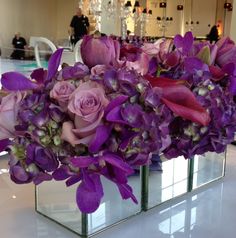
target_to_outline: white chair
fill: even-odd
[[[34,47],[35,56],[36,62],[38,67],[42,67],[41,61],[40,58],[39,49],[39,45],[42,43],[46,44],[52,51],[54,53],[57,49],[57,48],[49,39],[42,37],[30,37],[29,47],[30,45],[30,47]]]
[[[46,44],[52,51],[53,54],[57,49],[53,42],[46,38],[42,37],[30,37],[29,47],[34,47],[35,56],[36,62],[38,67],[42,67],[42,62],[41,64],[39,46],[42,43]],[[62,56],[61,63],[66,63],[70,65],[74,65],[75,62],[79,62],[83,63],[81,56],[80,50],[81,42],[82,44],[82,39],[81,38],[76,44],[73,51],[71,51],[67,49],[64,50]]]
[[[75,62],[79,62],[83,63],[83,61],[81,57],[81,51],[80,50],[82,42],[82,39],[80,39],[76,44],[74,48],[74,52]]]

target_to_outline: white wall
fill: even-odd
[[[232,16],[231,28],[230,32],[230,36],[236,43],[236,5],[234,2]]]
[[[56,35],[57,27],[56,29],[57,15],[56,0],[7,0],[0,0],[0,33],[2,53],[3,56],[10,55],[11,51],[3,48],[12,47],[11,42],[13,37],[16,32],[21,32],[22,36],[23,36],[28,40],[30,36],[44,36],[50,39],[54,40]]]
[[[3,47],[11,47],[11,41],[16,31],[18,31],[28,40],[30,36],[44,36],[54,41],[57,39],[67,39],[69,26],[72,17],[75,13],[75,7],[79,0],[0,0],[0,46],[2,49],[2,55],[10,55],[11,50],[7,50]],[[168,29],[166,33],[167,36],[172,36],[178,33],[183,33],[189,29],[184,22],[191,20],[191,14],[194,21],[199,20],[200,24],[193,29],[194,35],[206,35],[210,29],[207,25],[209,24],[213,25],[218,20],[222,21],[222,25],[225,25],[225,34],[228,35],[230,31],[230,25],[232,12],[225,12],[223,7],[225,0],[167,0],[167,7],[166,12],[167,16],[173,17],[174,21],[172,25]],[[162,9],[159,8],[159,4],[160,0],[142,0],[142,6],[146,1],[147,8],[153,11],[152,21],[151,19],[146,26],[146,35],[157,36],[161,36],[161,33],[157,26],[156,17],[163,14]],[[120,35],[120,29],[119,6],[117,8],[118,14],[112,18],[108,19],[103,15],[101,22],[102,22],[102,32],[109,34],[113,34]],[[236,35],[236,26],[235,5],[233,13],[233,24],[231,28],[231,35]],[[133,19],[129,19],[128,29],[134,32],[135,30]],[[89,0],[84,0],[84,9],[85,15],[89,16],[89,12],[85,11],[87,8]],[[177,4],[184,4],[184,12],[177,11]],[[225,24],[223,23],[225,13],[226,15],[226,20]],[[184,16],[183,22],[181,18],[181,14],[185,15]],[[191,12],[191,3],[193,3],[193,8]],[[101,0],[106,2],[109,0]],[[135,0],[132,0],[133,5]],[[181,25],[181,20],[184,24]],[[216,12],[216,5],[218,9]]]
[[[206,36],[206,34],[208,34],[212,26],[215,25],[216,13],[217,0],[193,0],[192,3],[193,3],[192,10],[192,19],[196,24],[196,21],[199,21],[199,25],[196,25],[195,23],[193,30],[193,34],[197,36]],[[210,26],[210,27],[208,26],[209,24]]]

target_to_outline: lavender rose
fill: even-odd
[[[14,92],[2,98],[0,106],[0,140],[1,140],[13,137],[14,135],[15,130],[15,126],[17,122],[17,115],[19,110],[19,106],[23,96],[20,92]]]
[[[63,123],[62,133],[61,138],[73,145],[79,144],[83,144],[88,145],[95,133],[98,126],[101,125],[104,113],[104,109],[105,109],[109,102],[105,95],[104,89],[98,83],[89,81],[81,84],[74,92],[71,96],[69,101],[68,108],[69,112],[74,116],[74,121],[68,121]]]
[[[61,82],[57,82],[54,86],[52,90],[50,92],[50,97],[56,99],[61,107],[65,110],[67,107],[70,95],[74,92],[76,88],[75,87],[73,84],[67,81],[63,81]]]

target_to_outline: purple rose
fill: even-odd
[[[83,41],[81,45],[81,54],[83,61],[87,66],[91,68],[97,65],[108,65],[114,62],[119,59],[120,46],[118,42],[113,40],[112,38],[105,36],[100,37],[96,37],[91,35],[86,35],[83,39]]]
[[[75,87],[73,84],[67,81],[61,81],[63,82],[57,82],[54,86],[53,88],[50,92],[50,97],[56,99],[61,107],[65,110],[66,106],[67,107],[70,95],[73,93],[76,88]]]
[[[73,145],[80,144],[86,144],[86,145],[90,142],[94,135],[98,126],[101,125],[104,113],[104,109],[105,109],[109,102],[105,95],[105,92],[101,85],[97,84],[99,83],[89,81],[81,84],[74,92],[71,96],[69,101],[68,108],[69,112],[74,116],[74,121],[68,121],[63,123],[62,134],[62,139],[68,142]]]
[[[19,110],[19,106],[23,96],[20,92],[14,92],[2,98],[0,106],[0,140],[6,139],[9,138],[14,137],[15,127],[15,126],[17,123],[17,115]]]

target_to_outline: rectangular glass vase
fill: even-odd
[[[173,199],[204,185],[223,177],[225,172],[226,153],[218,154],[214,152],[210,152],[203,155],[197,155],[193,158],[189,159],[186,159],[182,156],[174,159],[168,160],[163,156],[160,157],[162,162],[161,170],[157,170],[155,171],[151,170],[147,167],[144,168],[143,179],[145,185],[144,190],[146,191],[142,194],[145,195],[145,202],[143,205],[143,210],[147,210],[156,206],[157,206],[166,201]]]
[[[131,199],[127,200],[122,199],[115,184],[104,178],[102,180],[104,191],[104,196],[98,209],[93,214],[85,214],[81,213],[76,204],[76,191],[78,184],[67,188],[64,182],[54,181],[46,182],[36,186],[36,211],[41,214],[61,225],[73,232],[81,236],[86,237],[96,234],[135,215],[141,212],[141,185],[140,176],[139,173],[128,178],[129,184],[133,189],[135,195],[138,201],[138,205],[134,203]]]

